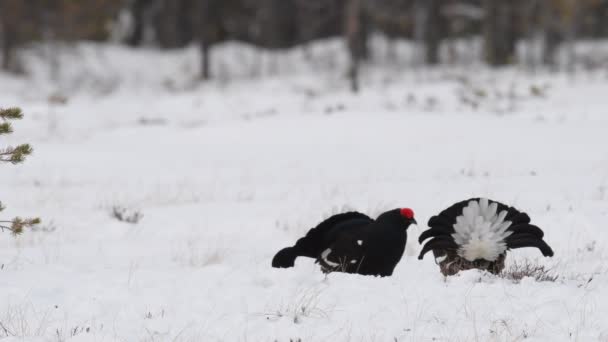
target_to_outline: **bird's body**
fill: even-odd
[[[376,221],[365,215],[357,212],[352,212],[335,215],[322,222],[316,227],[312,229],[292,247],[285,248],[276,254],[272,263],[273,267],[284,268],[293,266],[295,258],[301,256],[313,258],[319,263],[323,272],[341,272],[368,275],[390,276],[403,254],[407,238],[406,230],[413,221],[413,212],[402,209],[395,209],[379,216]]]
[[[495,274],[500,273],[504,267],[506,254],[509,249],[528,247],[538,247],[544,256],[553,256],[553,250],[543,241],[544,232],[535,225],[530,224],[530,219],[528,215],[502,203],[481,198],[475,198],[457,203],[431,218],[428,224],[430,228],[421,234],[419,241],[421,243],[430,238],[425,244],[419,256],[420,260],[427,252],[432,250],[436,261],[439,265],[444,275],[453,275],[462,270],[475,268],[485,270]]]

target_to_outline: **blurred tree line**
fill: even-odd
[[[369,56],[368,38],[372,32],[380,32],[391,38],[415,40],[420,43],[423,60],[429,64],[441,63],[440,47],[442,42],[468,37],[481,37],[484,44],[484,58],[489,65],[498,66],[515,62],[516,43],[530,39],[539,38],[543,45],[543,62],[550,65],[555,62],[555,53],[560,44],[584,38],[608,37],[608,0],[348,0],[0,0],[0,38],[2,54],[2,68],[6,70],[18,70],[19,60],[16,52],[19,47],[34,41],[67,41],[88,40],[103,41],[108,39],[111,25],[121,14],[128,13],[130,20],[129,31],[124,40],[131,46],[155,44],[162,48],[177,48],[196,42],[201,48],[202,78],[211,78],[209,52],[213,45],[229,40],[238,40],[269,49],[289,48],[314,40],[329,37],[344,37],[352,62],[349,71],[355,89],[359,63]]]

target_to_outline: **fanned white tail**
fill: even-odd
[[[507,214],[506,209],[497,214],[498,205],[495,202],[490,204],[488,199],[483,198],[478,201],[474,200],[469,202],[468,206],[463,209],[462,215],[456,218],[456,222],[453,226],[455,232],[452,236],[459,247],[458,252],[459,255],[469,261],[473,261],[479,259],[484,259],[490,261],[495,261],[500,255],[506,251],[507,247],[505,240],[512,232],[506,230],[511,226],[512,221],[503,221]]]

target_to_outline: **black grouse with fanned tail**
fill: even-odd
[[[374,220],[364,214],[356,212],[351,212],[335,215],[327,219],[311,230],[292,247],[284,248],[275,255],[272,261],[272,266],[276,268],[286,268],[293,267],[296,257],[305,257],[314,258],[320,265],[323,272],[341,272],[380,276],[390,276],[403,255],[407,239],[406,229],[415,222],[413,210],[406,208],[387,211]]]
[[[540,228],[530,223],[530,216],[514,208],[501,203],[483,198],[473,198],[453,205],[428,221],[429,229],[423,232],[418,239],[421,244],[426,240],[430,238],[424,245],[418,259],[422,259],[427,252],[432,251],[443,275],[453,275],[462,270],[477,268],[497,274],[503,271],[507,250],[526,247],[537,247],[544,256],[553,256],[553,251],[543,239],[544,233]]]

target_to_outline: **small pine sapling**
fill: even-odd
[[[18,164],[24,161],[27,156],[32,154],[33,150],[29,144],[22,144],[15,147],[0,148],[0,162],[4,162],[14,164]],[[12,220],[0,220],[0,231],[9,231],[15,235],[21,234],[25,228],[31,227],[40,223],[40,218],[28,218],[26,219],[17,217]],[[13,132],[12,126],[10,122],[12,120],[18,120],[23,118],[23,114],[20,108],[10,108],[6,109],[0,109],[0,135],[6,135]],[[2,212],[5,208],[0,201],[0,212]]]

